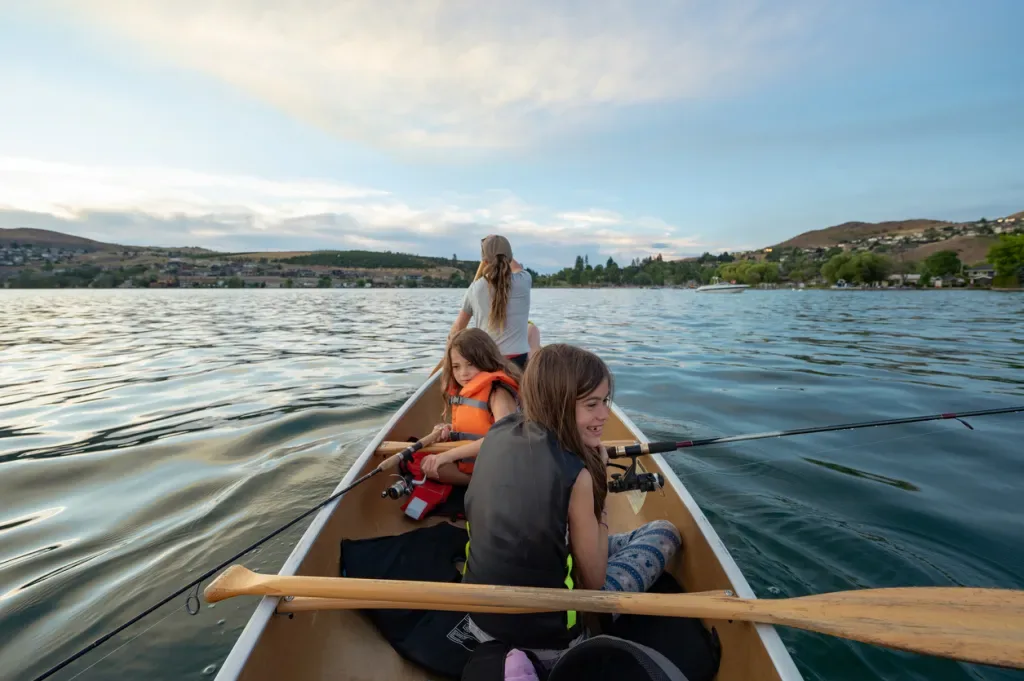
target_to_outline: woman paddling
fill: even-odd
[[[501,353],[510,359],[521,368],[525,367],[530,349],[528,325],[532,279],[530,275],[513,257],[510,243],[504,236],[490,234],[481,241],[481,257],[483,276],[472,283],[467,291],[463,301],[463,307],[452,326],[449,340],[466,327],[475,318],[475,326],[485,330],[496,342]]]
[[[464,574],[464,583],[563,588],[581,588],[640,592],[649,589],[681,546],[680,532],[668,521],[652,521],[629,533],[609,535],[605,502],[607,491],[607,452],[601,444],[604,424],[608,420],[613,380],[605,363],[594,354],[570,345],[556,344],[539,349],[527,367],[521,383],[522,413],[513,414],[493,424],[482,444],[465,499],[467,527],[470,536]],[[544,663],[553,662],[561,651],[587,637],[574,612],[513,615],[478,613],[471,615],[470,630],[480,642],[496,639],[515,647],[532,650]]]

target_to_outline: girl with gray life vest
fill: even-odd
[[[482,443],[465,499],[468,538],[464,583],[641,592],[649,590],[681,546],[679,531],[669,521],[652,521],[629,533],[609,535],[606,504],[607,486],[607,452],[600,443],[605,422],[609,419],[613,379],[605,363],[592,353],[570,345],[556,344],[539,349],[526,367],[521,386],[522,413],[514,413],[494,423]],[[497,640],[532,653],[546,666],[553,664],[561,652],[588,637],[575,612],[515,614],[472,613],[469,628],[479,642]]]

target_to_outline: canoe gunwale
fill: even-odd
[[[261,600],[218,671],[214,681],[232,681],[238,678],[276,609],[281,596],[264,596]],[[358,477],[368,461],[374,457],[376,450],[399,421],[418,401],[423,393],[435,385],[440,373],[435,373],[428,378],[403,404],[380,429],[342,478],[331,494],[336,493]],[[320,510],[293,549],[277,574],[284,576],[294,575],[345,495],[342,495]]]
[[[659,466],[667,484],[671,487],[691,515],[734,588],[738,597],[749,599],[757,598],[742,572],[718,534],[695,500],[661,454],[651,454],[650,456]],[[775,627],[765,624],[753,624],[782,681],[803,681],[803,677],[797,668],[788,650],[783,643]],[[651,442],[646,435],[623,411],[617,404],[612,402],[612,411],[631,432],[643,443]]]

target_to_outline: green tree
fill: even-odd
[[[367,282],[364,278],[358,278],[356,282],[356,286],[361,288],[366,286]]]
[[[649,286],[653,284],[653,280],[651,276],[646,272],[640,270],[633,278],[633,283],[638,286]]]
[[[845,253],[839,253],[830,257],[821,269],[822,276],[831,284],[836,283],[839,279],[843,278],[843,270],[852,258],[851,254]]]
[[[951,250],[943,250],[935,253],[927,257],[924,262],[926,267],[933,276],[943,276],[957,274],[962,269],[962,264],[956,252]]]
[[[1024,235],[1016,235],[1002,234],[997,243],[990,247],[987,256],[987,260],[995,269],[1000,279],[1007,279],[1011,281],[1016,278],[1018,283],[1024,264]]]
[[[608,282],[614,285],[620,284],[622,280],[622,273],[620,268],[613,258],[610,256],[605,264],[606,275],[605,275]]]
[[[292,278],[287,278],[284,283],[283,286],[285,288],[293,288],[294,284]]]
[[[226,286],[229,288],[244,288],[244,282],[239,276],[233,276],[226,281]]]
[[[323,275],[318,278],[318,288],[330,288],[332,284],[332,278],[327,275]]]

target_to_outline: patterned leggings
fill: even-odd
[[[625,592],[646,592],[663,572],[667,564],[681,547],[681,537],[679,531],[671,522],[663,520],[649,522],[630,532],[610,535],[606,580],[602,590]]]

